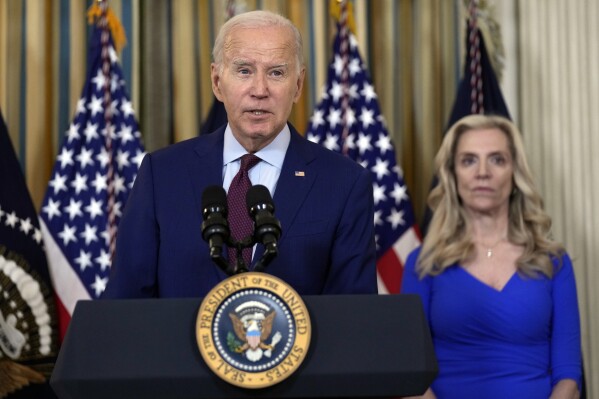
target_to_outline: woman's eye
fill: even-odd
[[[475,158],[473,157],[463,157],[460,162],[462,165],[467,166],[472,164],[475,162]]]
[[[506,163],[506,161],[504,157],[502,156],[496,156],[492,158],[492,162],[498,165],[502,165]]]

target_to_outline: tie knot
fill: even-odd
[[[248,171],[252,168],[259,162],[262,160],[254,154],[246,154],[241,157],[241,163],[240,170],[244,171]]]

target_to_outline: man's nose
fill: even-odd
[[[268,82],[266,74],[258,73],[255,76],[254,81],[252,95],[256,97],[261,98],[268,96]]]

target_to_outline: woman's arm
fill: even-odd
[[[551,367],[553,392],[551,398],[576,398],[582,378],[582,365],[580,327],[579,312],[574,272],[571,260],[565,253],[562,257],[562,264],[553,277],[553,317],[551,337]]]

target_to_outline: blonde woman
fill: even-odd
[[[421,297],[430,326],[439,366],[439,375],[424,397],[441,399],[452,398],[577,398],[581,377],[580,328],[575,282],[571,260],[562,245],[552,239],[550,232],[551,218],[544,212],[542,199],[535,186],[527,163],[520,133],[512,122],[500,116],[471,115],[461,119],[449,129],[436,157],[436,167],[439,184],[429,195],[429,205],[434,211],[428,233],[421,247],[412,253],[407,261],[401,293],[418,293]]]

